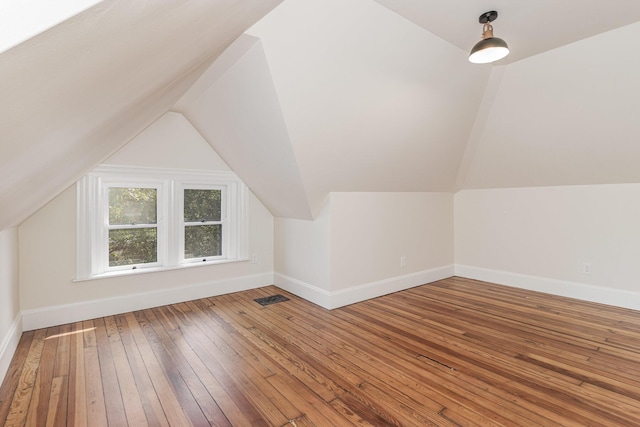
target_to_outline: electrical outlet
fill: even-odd
[[[585,262],[583,262],[582,269],[583,274],[588,275],[590,275],[592,272],[592,268],[591,263]]]
[[[404,255],[400,257],[400,267],[406,267],[406,255],[405,257]]]
[[[257,254],[253,254],[252,256],[251,254],[250,262],[253,264],[257,264],[259,261],[259,256]]]

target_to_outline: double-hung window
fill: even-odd
[[[227,228],[224,223],[228,219],[222,214],[226,196],[223,188],[209,188],[201,186],[197,188],[183,188],[183,202],[181,231],[182,257],[185,262],[210,260],[222,257],[227,237],[223,230]]]
[[[100,166],[78,182],[78,246],[77,278],[82,279],[134,272],[168,269],[198,264],[202,265],[247,259],[247,229],[246,206],[247,188],[232,172],[204,172],[111,166]]]

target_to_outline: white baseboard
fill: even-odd
[[[202,298],[246,290],[274,284],[272,272],[254,275],[213,281],[192,285],[149,292],[81,302],[22,311],[22,317],[23,327],[25,331],[102,317]]]
[[[0,385],[3,382],[10,364],[19,342],[23,331],[22,320],[22,315],[19,313],[14,320],[7,333],[0,344]]]
[[[274,284],[280,288],[287,291],[324,308],[330,308],[331,293],[326,290],[291,277],[278,273],[274,273]]]
[[[603,287],[536,276],[532,276],[510,272],[456,264],[454,270],[456,276],[479,280],[514,287],[593,302],[626,308],[640,310],[640,292],[635,292]]]
[[[345,289],[331,292],[307,283],[279,273],[274,274],[275,285],[279,287],[325,308],[332,309],[344,306],[391,293],[407,289],[453,276],[454,265],[445,266],[374,282]]]

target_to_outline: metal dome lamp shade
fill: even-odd
[[[496,11],[484,12],[479,18],[479,21],[483,26],[482,40],[475,45],[472,49],[469,56],[469,61],[473,63],[490,63],[501,59],[505,57],[509,54],[509,49],[506,42],[499,38],[493,36],[493,29],[491,22],[497,18],[498,14]]]

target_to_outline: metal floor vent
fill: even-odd
[[[253,300],[263,306],[265,306],[276,303],[286,301],[290,300],[289,299],[280,294],[277,294],[269,296],[255,299]]]

